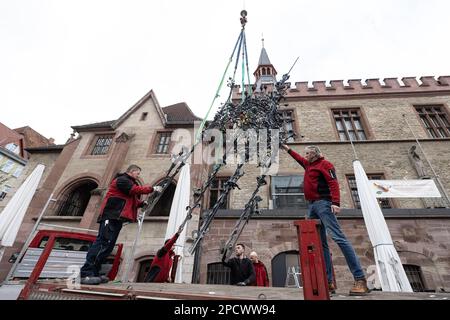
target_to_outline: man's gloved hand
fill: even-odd
[[[154,186],[153,188],[154,192],[156,192],[161,193],[163,188],[161,187],[163,186]]]
[[[148,206],[148,202],[146,201],[142,201],[141,205],[140,203],[140,208],[144,208]]]
[[[281,144],[281,148],[285,150],[285,151],[289,151],[289,149],[290,149],[288,145],[284,144]]]
[[[240,282],[235,285],[239,286],[246,286],[246,283],[244,282]]]

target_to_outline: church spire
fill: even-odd
[[[262,86],[267,85],[273,85],[277,82],[276,78],[277,72],[276,70],[270,61],[266,50],[264,46],[264,37],[262,37],[262,47],[257,68],[253,74],[255,76],[256,92],[261,91]]]

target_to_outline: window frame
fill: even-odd
[[[421,266],[412,264],[403,264],[403,267],[407,276],[409,282],[414,292],[428,292],[427,288],[426,283],[424,280],[424,278]],[[422,288],[417,288],[417,284],[421,287]],[[413,280],[418,280],[416,281],[411,281]]]
[[[418,105],[413,105],[414,111],[417,117],[420,124],[428,138],[433,139],[441,139],[450,138],[450,115],[447,106],[444,104],[422,104]],[[435,116],[437,115],[436,119],[441,126],[439,127],[436,126],[434,121],[430,118],[430,114]],[[446,136],[442,137],[439,133],[439,129],[443,129]],[[425,109],[430,108],[435,112],[432,114]],[[439,115],[443,116],[445,120],[449,125],[445,124],[442,119]],[[435,108],[439,108],[439,112],[434,111]],[[426,122],[424,121],[423,116],[426,118]],[[421,112],[417,109],[422,109]],[[429,128],[426,123],[427,121]],[[430,129],[432,133],[434,134],[430,133]]]
[[[0,169],[0,171],[1,171],[7,174],[10,174],[14,166],[15,162],[12,160],[8,159],[7,161],[3,163]],[[8,164],[9,166],[6,170],[8,170],[9,171],[5,171],[5,168]]]
[[[19,154],[20,152],[19,147],[20,146],[13,142],[9,143],[5,146],[5,150],[6,149],[11,152],[15,154]],[[13,146],[15,147],[12,147]]]
[[[80,158],[101,159],[108,158],[110,155],[112,151],[111,151],[114,147],[115,142],[116,134],[117,133],[109,131],[106,131],[102,132],[94,132],[94,133],[91,138],[84,151]],[[93,155],[92,153],[96,145],[98,140],[100,136],[110,136],[111,138],[111,143],[109,146],[108,152],[105,154]]]
[[[137,261],[136,261],[138,265],[136,274],[136,278],[135,282],[138,283],[144,283],[144,281],[145,277],[150,270],[151,265],[155,257],[156,256],[150,255],[152,256],[147,256],[142,258]],[[148,265],[148,269],[146,272],[145,269]],[[143,264],[145,263],[146,265]]]
[[[96,135],[94,142],[90,151],[90,155],[93,156],[104,156],[108,155],[111,149],[113,143],[114,135]],[[101,139],[104,139],[105,141],[109,141],[109,144],[105,144],[99,145],[98,144]],[[94,151],[97,149],[96,148],[100,149],[102,153],[95,153],[94,155]],[[102,152],[104,148],[107,148],[106,152]]]
[[[352,203],[354,209],[361,210],[361,209],[360,205],[359,208],[356,203],[355,199],[353,195],[353,191],[352,186],[350,181],[351,176],[354,180],[355,184],[356,187],[356,178],[354,174],[346,174],[345,177],[346,177],[347,185],[349,189],[349,193]],[[377,200],[380,205],[381,209],[392,209],[396,208],[396,205],[393,199],[389,198],[377,198]],[[367,176],[369,180],[387,180],[385,174],[383,173],[366,173]],[[382,203],[383,201],[387,201],[389,205],[389,207],[385,207]],[[359,195],[358,198],[359,200]]]
[[[304,175],[294,174],[285,174],[287,175],[283,175],[271,176],[270,187],[270,198],[272,202],[273,209],[289,209],[292,207],[278,207],[276,204],[276,197],[283,196],[302,196],[303,198],[304,206],[296,206],[296,208],[305,209],[308,207],[308,203],[305,197],[303,183],[304,185]],[[300,185],[303,192],[297,193],[275,193],[275,187],[276,189],[275,182],[276,178],[289,178],[291,177],[302,177],[302,182]]]
[[[171,152],[173,144],[172,140],[173,130],[158,130],[155,134],[152,150],[152,154],[154,155],[161,156],[166,156],[172,154],[169,152]],[[162,134],[169,135],[169,140],[167,144],[167,151],[162,153],[157,151],[159,146],[160,146],[161,136]]]
[[[225,266],[220,262],[213,262],[207,264],[206,280],[206,284],[225,285],[230,285],[231,277],[231,269]],[[211,283],[210,279],[214,280],[218,280],[216,281],[212,281]],[[219,270],[214,270],[217,269]]]
[[[12,175],[13,177],[18,178],[21,176],[24,170],[24,167],[23,166],[20,166],[16,167],[13,174]],[[17,175],[18,170],[19,172]]]
[[[212,207],[216,204],[212,205],[211,204],[211,195],[213,191],[217,191],[217,197],[216,199],[218,200],[223,192],[224,191],[223,186],[230,178],[230,176],[219,176],[214,179],[213,182],[215,181],[219,181],[218,187],[217,188],[213,188],[211,182],[211,185],[209,189],[208,196],[207,206],[208,210],[213,208]],[[228,193],[227,198],[225,204],[225,208],[219,208],[221,207],[218,208],[222,210],[226,210],[230,209],[230,204],[231,206],[230,199],[230,193]]]
[[[12,188],[12,187],[6,184],[1,187],[0,196],[0,201],[3,201],[6,197]]]
[[[287,108],[285,109],[281,109],[277,112],[282,113],[287,112],[291,112],[291,119],[293,120],[291,123],[292,127],[292,131],[294,134],[295,135],[292,139],[292,141],[289,141],[288,139],[287,143],[293,143],[300,140],[296,124],[298,123],[297,114],[296,116],[295,108]],[[283,120],[284,118],[282,114]]]
[[[349,112],[350,114],[355,111],[357,112],[362,130],[358,130],[354,122],[353,117],[350,117],[353,131],[358,139],[353,141],[358,141],[360,142],[372,140],[373,135],[362,107],[358,106],[354,106],[352,107],[329,107],[330,112],[330,116],[332,120],[332,123],[337,141],[344,142],[350,142],[348,134],[348,129],[344,131],[338,129],[335,113],[336,111],[340,111],[340,119],[343,119],[342,112]],[[358,133],[362,131],[365,136],[365,140],[360,140]],[[342,131],[345,135],[347,139],[342,141],[340,133]],[[345,126],[345,123],[342,124]]]

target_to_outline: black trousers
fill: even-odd
[[[87,254],[85,263],[82,267],[80,272],[82,277],[98,277],[100,272],[101,266],[106,260],[113,250],[122,227],[123,222],[119,220],[114,219],[112,220],[105,220],[100,222],[99,232],[97,237],[94,243],[90,247]]]

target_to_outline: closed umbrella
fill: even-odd
[[[17,234],[25,214],[32,199],[35,193],[45,168],[43,164],[38,164],[31,174],[26,179],[16,192],[9,202],[0,214],[0,233],[1,245],[8,248],[14,244]]]
[[[189,163],[186,163],[181,170],[179,180],[175,192],[171,208],[166,232],[165,239],[171,238],[176,232],[185,219],[187,214],[187,208],[190,203],[190,184],[190,167]],[[178,283],[182,283],[183,279],[182,272],[183,272],[184,256],[184,247],[186,235],[186,227],[178,238],[174,248],[175,254],[180,256],[180,257],[174,282]]]
[[[374,255],[378,273],[383,291],[400,292],[413,292],[397,252],[395,248],[388,228],[382,212],[375,196],[371,190],[369,181],[365,172],[359,160],[355,160],[353,164],[356,182],[361,205],[362,212],[370,240],[374,249]]]

